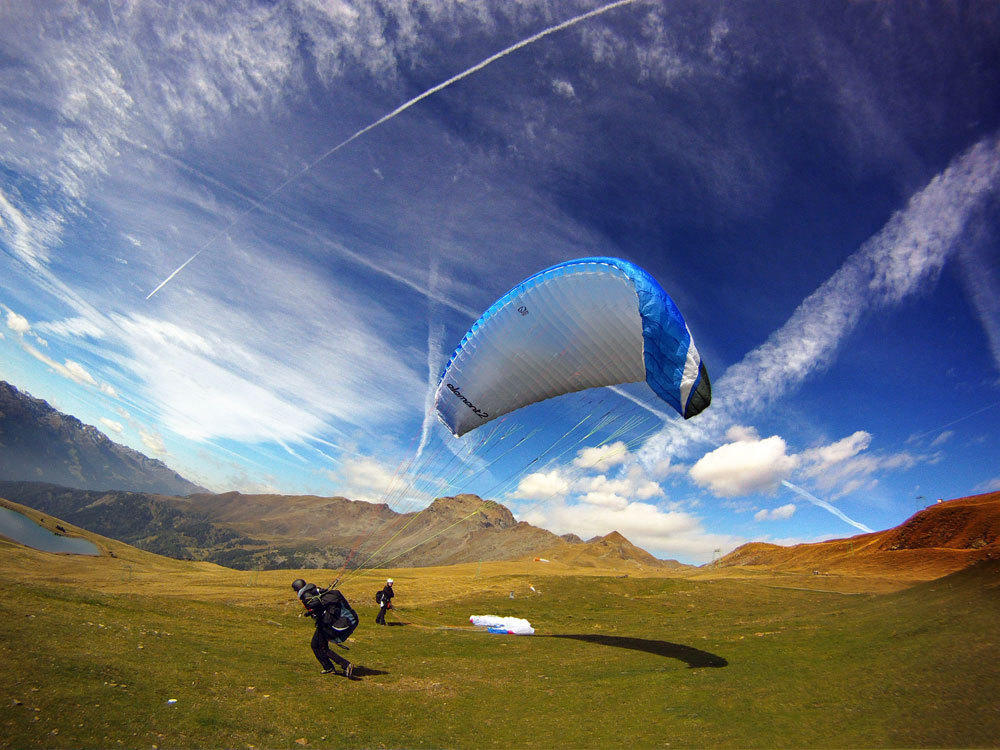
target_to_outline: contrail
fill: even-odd
[[[860,530],[866,533],[873,533],[872,529],[859,522],[855,521],[850,518],[839,509],[827,502],[816,497],[810,493],[786,480],[781,480],[781,484],[805,498],[810,502],[828,511],[842,520]]]
[[[435,422],[435,405],[434,398],[441,369],[440,355],[444,334],[444,326],[430,324],[428,332],[428,355],[427,359],[428,371],[428,389],[425,396],[425,406],[419,443],[413,460],[414,464],[419,460],[428,442],[431,430]]]
[[[237,222],[255,209],[287,224],[298,231],[333,249],[341,255],[373,271],[411,288],[425,297],[448,307],[473,319],[479,314],[474,310],[448,298],[434,290],[424,287],[400,274],[379,265],[361,253],[355,251],[286,215],[275,212],[259,201],[227,185],[178,158],[144,144],[128,141],[135,147],[151,153],[219,189],[229,193],[252,206],[231,222],[226,232]],[[207,243],[145,298],[148,299],[207,247]]]
[[[302,177],[323,161],[358,138],[397,116],[426,98],[475,73],[504,57],[534,43],[547,36],[566,29],[584,21],[618,8],[646,0],[619,0],[571,18],[556,25],[549,27],[494,54],[471,67],[440,83],[411,99],[377,120],[359,130],[321,155],[302,169],[281,183],[261,199],[260,203],[265,203],[289,185]],[[163,281],[146,297],[147,301],[223,234],[252,212],[254,208],[249,208],[233,219],[225,231],[215,235]]]
[[[444,336],[444,325],[440,323],[434,324],[435,310],[434,299],[432,295],[428,311],[427,365],[428,375],[428,385],[425,397],[425,405],[420,440],[413,461],[414,466],[421,456],[430,436],[430,431],[435,421],[434,399],[438,382],[442,368],[442,355]],[[428,290],[437,290],[439,277],[436,259],[432,257],[428,275]]]
[[[202,251],[208,247],[219,236],[217,235],[205,245],[197,251],[189,258],[168,276],[155,288],[147,295],[146,300],[148,300],[154,295],[187,266],[189,264],[198,257]],[[232,228],[233,224],[231,224],[229,228]]]

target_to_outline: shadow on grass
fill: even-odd
[[[662,641],[641,638],[594,634],[551,634],[538,637],[571,639],[601,645],[647,652],[655,655],[678,659],[687,663],[689,668],[718,668],[728,666],[728,661],[723,657],[685,645]]]
[[[390,621],[392,622],[387,622],[386,625],[390,627],[395,626],[404,626],[408,624],[410,624],[409,623],[398,621]]]
[[[362,677],[383,675],[388,673],[385,671],[359,665],[356,665],[353,670],[351,679],[355,680]]]

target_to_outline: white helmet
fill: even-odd
[[[391,586],[393,585],[393,580],[394,579],[390,578],[388,579],[387,579],[386,583]]]

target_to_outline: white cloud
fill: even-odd
[[[402,510],[412,509],[417,506],[425,505],[433,499],[430,495],[415,488],[403,478],[385,469],[382,462],[369,456],[359,456],[343,460],[337,469],[327,474],[335,484],[335,492],[350,499],[376,503],[385,503]]]
[[[96,386],[97,382],[84,367],[75,361],[67,359],[64,365],[65,373],[73,380],[79,383],[89,385]]]
[[[797,472],[833,499],[874,486],[879,473],[909,468],[922,461],[931,461],[935,456],[918,456],[905,452],[883,455],[862,453],[870,447],[871,435],[865,431],[858,431],[847,437],[829,444],[808,449],[798,454],[789,453],[785,440],[776,435],[763,440],[748,436],[755,434],[752,429],[740,427],[727,433],[732,436],[747,435],[747,439],[726,444],[706,454],[689,471],[691,478],[700,485],[707,487],[718,497],[734,498],[760,491],[771,492],[782,482]],[[750,510],[748,506],[739,506],[742,511]]]
[[[39,332],[66,337],[85,337],[93,339],[100,339],[105,335],[102,326],[92,317],[77,316],[72,318],[58,321],[37,323],[35,327]]]
[[[803,462],[809,465],[805,471],[806,476],[815,476],[824,472],[833,465],[849,459],[868,448],[871,442],[871,435],[864,431],[857,431],[850,436],[828,445],[807,450],[800,454]]]
[[[100,423],[113,432],[120,435],[124,433],[124,426],[120,423],[110,419],[103,417],[99,419]]]
[[[784,520],[790,518],[795,512],[797,508],[795,504],[790,503],[773,509],[762,509],[754,515],[754,519],[759,522],[771,520]]]
[[[921,283],[935,276],[959,243],[969,215],[995,191],[1000,177],[1000,144],[995,137],[981,141],[959,157],[910,199],[906,208],[897,213],[834,274],[799,306],[787,323],[718,380],[718,393],[733,395],[724,401],[729,409],[763,408],[816,370],[827,367],[844,336],[854,329],[863,311],[883,303],[897,303],[920,287]]]
[[[22,341],[22,347],[26,352],[46,365],[53,371],[63,377],[85,385],[97,386],[97,382],[83,366],[72,360],[67,359],[63,365],[33,347]]]
[[[586,504],[621,510],[625,508],[629,505],[629,500],[625,497],[609,491],[591,491],[580,496],[580,500]]]
[[[922,287],[923,282],[935,277],[946,261],[961,243],[969,217],[996,191],[1000,178],[1000,139],[991,136],[969,148],[911,198],[905,209],[895,213],[879,232],[871,237],[826,281],[800,304],[786,323],[713,383],[713,406],[698,419],[698,428],[676,419],[645,445],[641,456],[649,465],[704,441],[713,442],[731,426],[734,415],[757,411],[774,402],[815,372],[828,366],[845,336],[852,332],[863,314],[879,305],[898,303]]]
[[[545,499],[564,498],[570,493],[570,482],[558,469],[548,472],[538,472],[526,475],[521,479],[513,496],[519,498],[541,500]]]
[[[580,450],[573,461],[573,466],[582,469],[595,469],[599,471],[606,471],[614,466],[622,464],[630,460],[631,455],[625,443],[620,440],[612,443],[594,447],[586,447]]]
[[[164,441],[161,435],[153,431],[142,429],[140,431],[140,438],[148,450],[159,456],[166,456],[167,450]]]
[[[710,562],[717,549],[722,555],[748,540],[727,535],[714,534],[706,531],[697,517],[678,510],[665,511],[647,503],[632,502],[618,508],[592,504],[584,505],[550,504],[534,510],[520,519],[560,534],[574,533],[586,539],[618,531],[633,543],[661,558],[676,557],[696,563]]]
[[[31,330],[31,326],[26,318],[16,313],[9,308],[5,308],[7,313],[7,327],[19,335],[27,334]]]
[[[860,489],[873,486],[875,475],[884,472],[911,468],[922,461],[932,461],[934,456],[920,456],[905,452],[888,454],[871,454],[859,455],[824,467],[820,470],[809,470],[808,475],[819,489],[831,493],[831,499],[835,499]]]
[[[706,486],[716,495],[722,497],[733,497],[758,491],[774,491],[782,479],[788,476],[798,464],[796,457],[786,454],[786,442],[778,435],[761,440],[743,440],[724,445],[706,454],[690,469],[689,474],[694,481],[702,486]]]
[[[558,94],[568,99],[572,99],[576,97],[576,93],[572,83],[563,79],[556,79],[552,81],[552,89]]]
[[[1000,476],[998,476],[976,485],[973,489],[974,492],[983,493],[1000,491]]]
[[[944,444],[954,436],[955,432],[952,430],[945,430],[932,440],[929,447],[936,447]]]
[[[617,478],[609,478],[604,475],[581,479],[574,484],[574,489],[591,493],[597,493],[607,495],[614,495],[631,499],[647,500],[663,495],[663,491],[659,484],[649,479],[645,476],[641,467],[633,464],[624,475]]]
[[[984,229],[981,224],[975,230],[958,255],[960,273],[971,303],[985,332],[995,367],[1000,372],[1000,266],[996,261],[996,236],[990,229]]]
[[[726,431],[725,436],[726,442],[754,441],[759,439],[758,431],[753,426],[734,425]]]
[[[140,387],[151,404],[159,410],[164,428],[195,440],[223,437],[254,442],[280,440],[293,443],[329,430],[334,422],[369,426],[393,423],[403,411],[422,401],[425,389],[421,377],[403,361],[384,331],[392,331],[391,317],[374,301],[351,287],[338,288],[284,259],[271,256],[243,270],[238,283],[257,289],[253,307],[244,307],[227,299],[225,278],[206,285],[205,293],[191,296],[176,323],[144,314],[112,315],[114,339],[121,341],[123,352],[114,358],[115,365]]]
[[[50,210],[42,207],[33,213],[26,208],[20,208],[14,203],[16,199],[0,191],[0,239],[4,239],[5,243],[24,264],[30,268],[37,269],[49,261],[49,249],[60,237],[64,221]]]

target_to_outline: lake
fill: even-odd
[[[64,553],[91,555],[99,555],[100,551],[91,541],[82,538],[61,536],[41,526],[22,514],[4,507],[0,506],[0,534],[19,543],[42,551]]]

